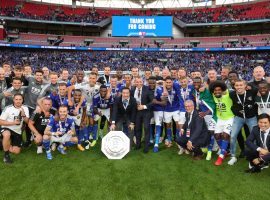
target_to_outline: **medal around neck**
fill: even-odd
[[[122,159],[130,150],[130,139],[121,131],[110,131],[104,138],[103,136],[101,147],[101,151],[106,155],[108,159]]]

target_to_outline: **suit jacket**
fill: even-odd
[[[134,97],[130,97],[129,102],[129,103],[126,109],[124,108],[122,100],[122,94],[120,97],[116,97],[113,105],[112,120],[113,121],[117,122],[116,123],[120,120],[128,120],[133,123],[135,123],[136,115],[137,105],[136,100]]]
[[[154,97],[153,93],[149,90],[147,86],[143,86],[141,92],[141,103],[142,105],[146,105],[148,111],[151,110],[152,106],[152,101]],[[135,98],[134,96],[135,94],[136,87],[133,87],[131,91],[131,96]]]
[[[259,127],[258,126],[254,126],[252,130],[246,141],[246,145],[249,146],[247,147],[254,151],[257,151],[257,148],[261,147],[262,149],[263,147],[263,141],[261,140],[260,131]],[[266,142],[266,145],[269,152],[270,152],[270,134],[269,132]],[[263,156],[264,158],[262,159],[266,160],[264,159],[270,160],[270,153],[267,155]]]
[[[186,121],[185,122],[183,126],[184,132],[185,136],[188,128],[190,129],[190,137],[189,139],[192,143],[193,144],[197,146],[207,146],[210,140],[210,134],[208,133],[208,129],[205,121],[204,118],[201,118],[196,110],[194,110],[192,116],[191,121],[189,127],[187,117],[188,117],[188,113],[185,114]]]

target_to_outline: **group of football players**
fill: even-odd
[[[56,149],[62,154],[66,154],[67,147],[76,146],[79,151],[85,151],[95,146],[99,138],[103,137],[113,125],[111,118],[115,99],[121,96],[123,89],[134,90],[141,80],[152,94],[150,129],[149,127],[150,136],[148,145],[153,148],[153,152],[159,152],[161,145],[164,141],[166,147],[170,148],[174,142],[183,132],[183,126],[186,120],[185,101],[192,101],[196,110],[205,121],[210,136],[208,146],[205,146],[206,160],[211,160],[213,151],[217,151],[219,156],[214,165],[221,165],[226,156],[231,155],[228,165],[234,165],[237,161],[236,151],[237,139],[241,150],[239,157],[244,157],[245,147],[244,133],[248,136],[254,126],[257,126],[257,115],[263,113],[270,114],[269,86],[262,66],[258,66],[253,69],[253,80],[246,82],[229,66],[223,66],[219,76],[215,69],[210,69],[206,72],[196,71],[189,72],[183,67],[171,69],[154,67],[153,71],[149,69],[142,71],[137,67],[133,67],[130,72],[117,71],[112,74],[110,67],[105,67],[101,76],[98,67],[93,67],[90,73],[86,75],[81,69],[71,76],[68,69],[62,69],[60,73],[50,71],[48,67],[37,69],[33,72],[30,65],[21,66],[17,65],[11,67],[9,63],[4,63],[0,69],[0,93],[1,113],[0,121],[1,129],[1,142],[4,154],[3,163],[12,163],[10,153],[19,154],[22,147],[29,147],[34,142],[37,146],[37,154],[42,154],[45,149],[47,159],[53,159],[52,152]],[[190,153],[189,149],[185,149],[177,145],[179,149],[178,155]],[[130,128],[123,126],[123,132],[128,132]],[[134,136],[134,143],[138,142]],[[135,127],[142,124],[134,124]]]

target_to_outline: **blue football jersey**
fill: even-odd
[[[194,89],[193,85],[188,85],[187,88],[182,88],[180,85],[180,100],[179,98],[180,104],[180,112],[186,112],[184,105],[184,102],[187,100],[192,100],[194,103],[195,106],[195,99],[193,93],[194,93]]]
[[[173,84],[173,85],[172,89],[168,91],[167,104],[164,110],[166,112],[171,112],[178,111],[180,106],[180,86],[177,84]]]
[[[93,107],[96,108],[105,109],[110,108],[113,103],[112,98],[112,97],[111,95],[109,99],[101,98],[100,94],[98,92],[98,94],[94,96],[93,101]]]
[[[51,115],[50,120],[48,124],[48,125],[46,126],[51,128],[51,132],[61,132],[62,134],[63,135],[68,133],[68,131],[73,130],[74,130],[75,126],[74,120],[70,118],[68,118],[64,121],[56,121],[54,116],[52,116]]]
[[[67,105],[66,103],[68,98],[67,96],[63,97],[59,97],[61,96],[57,94],[58,95],[53,95],[51,92],[50,96],[49,96],[52,101],[52,108],[56,110],[58,110],[58,108],[62,105]]]
[[[74,106],[69,106],[68,104],[68,100],[67,100],[63,103],[68,106],[68,113],[70,116],[74,116],[73,112],[77,106],[78,104],[79,103],[75,103],[72,105]],[[86,99],[84,99],[82,104],[80,108],[79,109],[78,113],[79,115],[82,114],[83,110],[84,107],[85,109],[86,105],[86,101],[87,103]],[[74,103],[74,99],[73,101]]]
[[[113,103],[115,99],[118,95],[119,93],[120,92],[118,87],[114,88],[112,88],[111,91],[111,95],[110,93],[112,100]]]
[[[154,97],[157,101],[161,101],[161,99],[163,91],[163,87],[159,86],[155,89]],[[164,108],[166,107],[157,104],[153,104],[152,109],[153,107],[153,111],[164,111]]]

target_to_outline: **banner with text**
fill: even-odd
[[[112,19],[112,36],[138,37],[171,37],[172,35],[172,16],[113,16]]]

